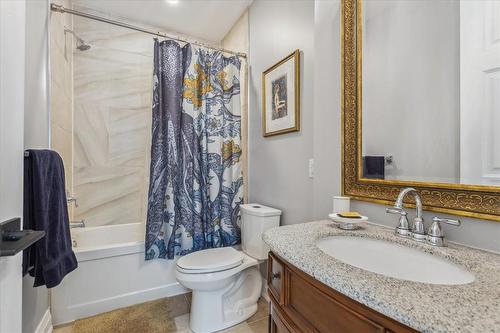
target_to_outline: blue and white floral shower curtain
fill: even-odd
[[[234,245],[240,242],[240,231],[236,223],[243,197],[243,181],[241,159],[240,69],[241,63],[237,56],[227,57],[221,52],[191,45],[180,46],[177,42],[169,40],[160,42],[155,40],[154,52],[152,146],[146,234],[146,259],[163,258],[171,259],[178,255],[183,255],[202,249]]]

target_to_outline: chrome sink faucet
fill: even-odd
[[[426,241],[426,236],[424,226],[424,220],[422,214],[422,202],[421,198],[416,189],[410,187],[402,190],[399,194],[394,205],[394,207],[385,209],[387,213],[396,214],[400,214],[399,223],[395,230],[396,234],[403,237],[407,237],[411,236],[414,240],[419,241]],[[403,208],[404,203],[404,199],[408,193],[414,196],[416,207],[416,217],[414,218],[414,222],[410,230],[406,212]]]
[[[404,188],[399,194],[393,207],[385,209],[387,213],[396,214],[400,215],[399,223],[395,230],[396,235],[403,237],[411,237],[418,242],[426,241],[431,245],[440,247],[445,246],[444,239],[444,234],[441,227],[441,222],[456,226],[461,224],[459,220],[434,217],[426,235],[424,228],[424,220],[422,216],[422,200],[415,188]],[[407,194],[411,194],[415,197],[416,211],[416,216],[412,228],[410,228],[407,216],[407,212],[403,209],[404,199]]]

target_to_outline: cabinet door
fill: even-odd
[[[280,317],[271,317],[271,333],[290,333],[290,331],[285,327],[283,323],[279,318]]]
[[[314,327],[314,331],[329,333],[385,333],[385,328],[377,323],[323,293],[318,289],[296,274],[292,272],[289,279],[287,302],[286,311],[290,311],[293,315],[293,317],[300,318]]]
[[[280,317],[278,310],[273,306],[272,301],[270,305],[271,306],[271,310],[270,333],[290,333],[290,332],[285,325]]]

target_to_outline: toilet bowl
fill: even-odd
[[[189,265],[182,261],[184,257],[179,259],[177,263],[176,277],[180,284],[192,290],[190,325],[191,330],[196,333],[205,333],[218,331],[237,324],[252,316],[257,310],[257,302],[260,296],[262,288],[262,279],[257,266],[259,261],[230,247],[205,250],[194,253],[189,256],[203,255],[194,259],[199,259],[202,264],[204,255],[211,255],[215,257],[228,257],[239,258],[232,267],[214,264],[210,267],[195,268],[200,265]],[[196,261],[191,259],[191,263]]]
[[[192,253],[181,258],[177,261],[176,278],[181,285],[192,290],[192,295],[190,321],[190,329],[196,333],[210,333],[230,327],[244,321],[256,313],[258,300],[261,294],[262,286],[262,279],[258,266],[259,262],[267,258],[268,248],[262,240],[262,233],[269,228],[279,226],[279,218],[282,211],[256,204],[240,205],[242,220],[241,230],[243,251],[239,251],[231,247],[208,249]]]

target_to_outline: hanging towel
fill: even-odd
[[[385,179],[385,156],[363,156],[363,177],[371,179]]]
[[[45,285],[49,288],[57,286],[65,276],[77,267],[77,261],[72,249],[65,186],[64,165],[61,157],[55,151],[47,150],[28,150],[24,160],[24,194],[23,229],[43,230],[47,235],[24,252],[23,261],[23,275],[28,273],[35,278],[34,287]]]

